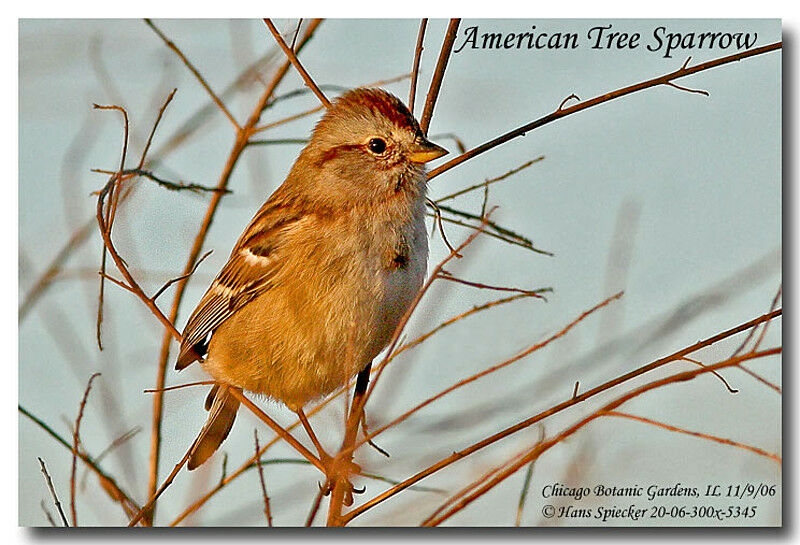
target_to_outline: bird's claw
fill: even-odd
[[[346,460],[323,455],[322,461],[327,470],[326,480],[324,485],[319,485],[321,491],[324,496],[328,496],[332,491],[337,480],[345,487],[343,502],[344,506],[351,506],[353,503],[353,494],[361,494],[365,492],[366,487],[358,488],[354,487],[350,480],[350,475],[356,474],[360,474],[362,470],[360,466],[350,460]]]

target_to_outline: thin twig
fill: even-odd
[[[541,288],[533,290],[529,290],[517,288],[501,286],[497,286],[471,281],[466,280],[456,277],[443,269],[439,274],[439,278],[461,284],[482,289],[486,289],[496,291],[503,291],[517,293],[539,298],[546,301],[546,298],[540,294],[544,293],[553,292],[552,288]]]
[[[109,454],[122,445],[137,435],[143,429],[139,426],[134,426],[134,427],[123,433],[112,441],[111,444],[100,452],[96,458],[96,462],[99,463]],[[85,490],[86,480],[89,471],[86,468],[81,480],[80,487],[81,490]]]
[[[514,238],[497,233],[486,229],[483,233],[488,236],[512,245],[518,246],[530,251],[544,255],[553,256],[554,253],[539,249],[533,246],[524,237]],[[475,225],[451,218],[440,216],[441,221],[474,230],[480,229]],[[436,213],[428,213],[428,217],[437,218]],[[440,212],[443,207],[436,205]],[[481,213],[485,213],[484,209]],[[478,218],[481,216],[474,216]],[[506,229],[501,227],[501,229]]]
[[[210,255],[213,253],[213,250],[209,250],[202,256],[196,261],[193,267],[189,272],[167,281],[150,299],[155,302],[156,299],[170,286],[176,282],[186,279],[194,273],[202,262]]]
[[[217,382],[213,380],[206,380],[204,381],[199,381],[188,383],[181,384],[169,387],[148,389],[143,390],[143,393],[153,393],[170,391],[184,388],[188,387],[204,385],[213,385]]]
[[[103,318],[104,296],[104,277],[106,268],[107,250],[105,245],[102,250],[101,259],[101,266],[100,270],[101,274],[99,290],[97,315],[96,322],[96,339],[99,349],[103,351],[101,332]],[[123,129],[123,142],[119,171],[124,171],[128,145],[129,131],[129,122],[127,112],[124,108],[117,106],[105,106],[94,104],[93,108],[103,110],[116,110],[122,113],[124,122]],[[105,224],[109,234],[113,223],[117,205],[119,201],[119,192],[115,192],[117,179],[117,175],[111,177],[108,187],[110,193],[109,204],[106,211]]]
[[[486,222],[486,225],[497,234],[514,239],[523,246],[537,253],[544,255],[553,256],[552,252],[547,251],[536,248],[531,240],[521,235],[490,220]],[[440,204],[436,205],[443,211],[472,220],[483,221],[484,214],[477,215],[461,210]],[[492,231],[487,231],[487,234],[492,235]],[[474,227],[467,224],[464,226]],[[443,219],[447,221],[448,217]]]
[[[523,482],[517,507],[515,522],[515,526],[520,527],[522,520],[522,516],[532,480],[533,471],[535,466],[535,461],[532,461],[528,466]],[[545,437],[544,427],[540,427],[540,431],[539,442],[541,443]]]
[[[214,92],[201,74],[187,58],[177,45],[173,42],[157,27],[153,23],[151,19],[145,18],[144,21],[184,63],[187,68],[189,69],[219,108],[234,126],[238,131],[241,128],[237,121],[219,97]]]
[[[678,85],[672,82],[667,82],[666,85],[685,92],[700,94],[706,96],[711,96],[706,90],[693,89]]]
[[[105,279],[122,288],[132,293],[136,294],[136,291],[122,281],[110,275],[100,272],[98,274]]]
[[[739,392],[739,390],[732,388],[724,377],[717,372],[712,370],[712,374],[718,378],[725,386],[730,393],[734,394]],[[693,363],[699,366],[703,367],[707,366],[705,364],[697,360],[684,356],[682,359],[691,363]]]
[[[77,527],[78,523],[76,507],[76,483],[77,461],[77,455],[80,443],[80,427],[88,397],[93,382],[96,377],[100,376],[100,373],[93,373],[89,379],[83,395],[79,408],[78,415],[75,422],[73,434],[73,447],[70,482],[70,503],[72,522],[72,526]]]
[[[321,486],[315,496],[305,522],[305,527],[310,527],[312,526],[320,507],[322,498],[324,494],[324,490]]]
[[[764,326],[751,351],[757,350],[766,334],[769,327],[769,322],[763,325]],[[782,283],[778,289],[774,297],[770,306],[770,311],[774,310],[777,306],[781,298],[782,294]]]
[[[440,234],[445,244],[450,252],[454,252],[454,249],[447,238],[443,225],[441,211],[437,205],[434,201],[426,197],[426,202],[430,207],[434,209],[435,221],[438,226]],[[456,252],[456,257],[461,258],[462,256]]]
[[[429,135],[429,139],[432,141],[436,141],[442,139],[450,139],[455,143],[456,147],[460,153],[465,153],[466,149],[462,139],[455,133],[450,132],[448,133],[438,133],[433,135]]]
[[[428,20],[427,18],[422,18],[420,24],[415,50],[411,74],[411,78],[408,105],[408,108],[413,116],[415,103],[417,83],[419,72],[419,67],[423,50],[425,32]]]
[[[401,353],[420,344],[439,331],[471,315],[493,307],[511,302],[518,299],[532,297],[532,295],[525,293],[521,293],[476,306],[447,320],[413,340],[403,344],[396,349],[391,356],[393,358],[397,356]]]
[[[775,391],[782,396],[782,389],[753,371],[741,364],[739,369]],[[753,327],[748,333],[746,337],[733,353],[730,357],[734,357],[740,354],[755,335],[758,329]],[[782,283],[778,289],[774,297],[770,306],[770,312],[776,308],[782,294]],[[767,322],[761,330],[759,337],[751,350],[755,351],[760,344],[768,328],[769,322]]]
[[[44,460],[40,457],[37,457],[40,464],[41,470],[44,475],[46,482],[58,512],[61,518],[62,522],[65,527],[69,527],[69,524],[52,482],[52,480],[46,468]]]
[[[273,527],[269,496],[267,493],[264,475],[259,454],[260,448],[258,438],[257,430],[254,428],[254,438],[256,462],[264,506],[264,513],[269,527]]]
[[[137,170],[142,170],[153,139],[156,131],[166,109],[171,102],[177,92],[177,88],[173,88],[169,95],[160,108],[145,145],[142,151],[139,162],[137,166]]]
[[[300,62],[295,53],[285,42],[280,34],[270,19],[264,18],[263,20],[275,39],[279,46],[283,51],[299,73],[306,84],[314,93],[319,99],[325,107],[330,107],[331,103],[319,88],[305,69]]]
[[[172,191],[179,191],[186,190],[197,193],[204,192],[219,192],[230,193],[230,190],[225,189],[223,190],[216,188],[193,183],[173,182],[161,178],[149,171],[138,168],[136,169],[128,169],[119,173],[123,177],[139,176],[154,181],[160,186]],[[104,169],[95,168],[90,170],[93,172],[108,174],[115,174],[117,173]]]
[[[774,453],[768,452],[760,448],[727,439],[704,433],[687,430],[682,428],[644,417],[623,412],[615,411],[606,411],[603,415],[610,416],[623,417],[629,419],[653,425],[667,430],[684,434],[731,446],[752,452],[761,456],[769,458],[780,464],[782,463],[781,457]]]
[[[103,215],[103,204],[106,196],[115,183],[113,179],[107,184],[98,197],[97,210],[97,220],[100,227],[100,232],[104,242],[104,247],[108,250],[118,269],[125,278],[128,288],[139,297],[166,328],[168,333],[180,341],[181,336],[180,332],[176,329],[172,321],[164,315],[152,299],[147,296],[128,270],[128,268],[116,250],[110,237],[110,232],[105,222]],[[104,279],[105,274],[102,275]]]
[[[768,387],[772,389],[780,395],[782,395],[782,389],[780,386],[776,385],[749,369],[743,365],[738,367],[738,368]]]
[[[391,456],[387,451],[377,445],[377,444],[370,440],[367,440],[367,444],[379,453],[385,457],[390,458]],[[366,422],[366,414],[362,412],[360,419],[360,423],[362,432],[365,436],[369,434],[369,429]],[[396,484],[395,482],[391,484]]]
[[[513,175],[527,168],[532,165],[546,159],[543,155],[530,160],[519,166],[497,177],[488,179],[481,183],[473,185],[463,189],[439,198],[434,201],[438,204],[444,201],[449,200],[480,188],[485,188],[494,183],[504,180]]]
[[[571,100],[575,100],[579,102],[580,102],[580,97],[573,93],[568,96],[562,101],[557,109],[562,110],[566,104],[568,102]]]
[[[299,35],[300,30],[303,22],[303,18],[298,18],[298,22],[292,37],[292,42],[290,46],[290,50],[294,50],[296,43],[297,38]]]
[[[455,41],[458,28],[460,23],[460,19],[455,18],[450,20],[432,78],[420,122],[420,127],[423,133],[427,134],[430,123],[449,59],[451,54],[453,45]]]
[[[327,469],[322,462],[300,443],[285,429],[276,422],[244,395],[240,389],[231,387],[228,391],[243,405],[246,407],[255,415],[265,423],[300,454],[325,474]]]

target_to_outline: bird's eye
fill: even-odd
[[[383,153],[386,149],[387,145],[385,141],[380,138],[372,138],[368,143],[369,150],[375,154],[379,154]]]

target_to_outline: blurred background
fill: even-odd
[[[577,381],[581,392],[660,357],[767,312],[781,284],[781,53],[776,51],[678,80],[679,85],[708,91],[710,97],[661,86],[594,107],[545,126],[448,171],[429,184],[433,200],[544,157],[490,188],[488,203],[499,207],[492,218],[553,255],[549,256],[487,237],[479,238],[448,271],[471,281],[529,289],[553,288],[546,301],[523,298],[458,322],[392,362],[367,408],[368,422],[375,428],[460,379],[506,359],[553,334],[608,296],[624,289],[625,297],[591,316],[549,347],[447,396],[376,439],[391,459],[365,447],[356,458],[366,471],[400,481],[449,454],[569,398]],[[125,432],[141,430],[101,459],[101,465],[140,503],[146,502],[152,397],[163,328],[139,299],[107,282],[101,352],[94,337],[102,242],[93,223],[46,289],[31,297],[31,290],[69,240],[92,220],[104,176],[89,169],[117,169],[123,137],[120,115],[91,108],[93,103],[125,106],[132,122],[128,165],[135,164],[161,105],[173,88],[179,89],[158,128],[150,158],[179,130],[190,129],[183,143],[160,156],[153,173],[169,180],[215,186],[234,140],[232,126],[173,52],[141,20],[21,20],[19,28],[19,404],[69,439],[88,376],[99,371],[80,430],[83,447],[95,457]],[[429,132],[456,156],[460,142],[468,149],[555,110],[571,93],[586,99],[675,70],[691,55],[691,65],[736,52],[731,49],[676,51],[671,58],[645,50],[589,49],[585,33],[597,24],[649,38],[658,25],[672,32],[757,32],[756,47],[781,40],[779,20],[462,20],[455,49],[464,43],[466,28],[477,26],[479,32],[576,32],[582,44],[575,50],[462,49],[450,59]],[[543,497],[545,485],[586,486],[693,486],[751,484],[779,485],[777,497],[750,501],[716,501],[713,506],[757,506],[755,518],[726,520],[644,519],[635,525],[780,525],[781,466],[766,457],[633,421],[605,417],[542,455],[533,469],[521,525],[577,525],[597,522],[542,517]],[[781,456],[781,395],[736,368],[722,373],[736,393],[711,374],[645,394],[621,408],[627,412],[756,446]],[[163,20],[154,23],[181,48],[240,121],[246,119],[283,56],[260,20]],[[181,273],[211,195],[168,191],[145,179],[120,209],[114,228],[115,244],[148,294]],[[299,58],[330,98],[345,89],[409,73],[420,20],[333,20],[325,20]],[[203,249],[214,250],[190,280],[176,326],[182,326],[254,212],[285,177],[319,113],[263,132],[263,137],[291,141],[248,148],[237,166]],[[355,519],[355,525],[418,525],[454,491],[537,440],[540,429],[534,426],[464,459]],[[63,503],[68,503],[71,454],[22,414],[19,420],[19,525],[48,525],[40,503],[54,509],[36,457],[44,458]],[[278,462],[264,467],[275,525],[302,525],[321,478],[313,467]],[[178,463],[205,420],[205,389],[187,388],[165,393],[161,479]],[[181,524],[264,526],[258,473],[249,471],[224,488]],[[412,339],[450,317],[505,294],[437,280],[410,323],[406,338]],[[452,525],[509,526],[516,522],[524,469],[448,521]],[[180,474],[159,502],[155,524],[168,525],[221,478],[224,458],[220,453],[198,471]],[[82,525],[123,525],[127,519],[80,464],[79,518]],[[678,362],[543,421],[545,433],[555,434],[630,388],[696,365]],[[229,473],[253,454],[253,428],[265,443],[272,435],[259,420],[243,410],[224,448]],[[263,124],[318,106],[293,68],[278,89],[277,96],[301,90],[264,112]],[[448,21],[430,20],[420,70],[416,114],[420,113]],[[344,403],[336,402],[313,420],[323,442],[332,450],[340,443]],[[740,335],[693,355],[706,364],[729,357],[744,338]],[[771,383],[781,385],[780,357],[750,362],[750,368]],[[199,366],[174,373],[175,343],[166,382],[172,385],[206,378]],[[445,202],[458,209],[480,213],[482,190]],[[295,420],[285,407],[260,399],[267,412],[286,426]],[[431,267],[449,253],[437,231],[431,237]],[[367,499],[392,485],[376,480],[358,479]],[[773,321],[762,347],[781,345],[781,321]],[[589,508],[629,504],[590,497],[571,504]],[[403,79],[383,86],[407,101],[409,80]],[[265,459],[298,458],[281,443],[266,453]],[[445,223],[449,240],[459,243],[471,230]],[[292,34],[298,20],[277,19],[279,30]],[[157,302],[167,313],[174,290],[170,288]],[[256,75],[232,84],[251,65]]]

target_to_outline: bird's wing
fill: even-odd
[[[282,206],[272,205],[268,202],[254,218],[235,246],[228,261],[203,297],[188,321],[183,333],[180,353],[175,367],[179,370],[204,357],[213,331],[239,309],[257,296],[270,288],[283,262],[281,249],[285,242],[286,234],[302,219],[302,215],[293,212]]]

